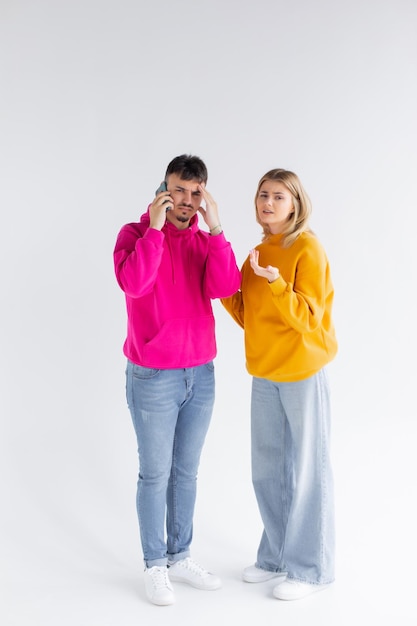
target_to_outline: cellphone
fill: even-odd
[[[163,181],[158,188],[155,193],[155,195],[157,195],[161,192],[163,191],[167,191],[167,186],[166,181]],[[170,206],[167,206],[166,211],[168,211],[170,210]],[[168,199],[164,201],[164,204],[170,201]]]
[[[155,195],[157,195],[161,192],[163,191],[167,191],[167,185],[165,181],[163,181],[158,188],[155,193]]]

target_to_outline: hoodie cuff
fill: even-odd
[[[164,240],[165,236],[163,232],[159,230],[154,228],[148,227],[144,234],[143,239],[146,239],[154,243],[158,244],[162,242]]]
[[[225,237],[224,232],[223,230],[222,232],[214,236],[209,236],[210,247],[213,248],[223,248],[228,243]]]

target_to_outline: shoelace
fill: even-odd
[[[195,574],[202,577],[206,575],[207,571],[201,566],[190,558],[189,557],[185,559],[178,562],[181,566]]]
[[[150,568],[149,573],[154,585],[157,587],[169,587],[169,581],[167,568],[154,566],[154,567]]]

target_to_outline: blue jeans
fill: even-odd
[[[298,382],[278,383],[254,377],[252,383],[251,417],[252,473],[253,484],[264,528],[257,554],[257,566],[269,571],[287,571],[289,578],[313,584],[324,584],[334,581],[334,508],[333,479],[329,453],[330,423],[330,411],[329,390],[325,371],[321,370],[314,376]]]
[[[144,560],[147,567],[160,566],[189,556],[193,530],[193,519],[196,496],[197,473],[202,449],[211,418],[215,396],[214,367],[213,362],[193,368],[160,370],[139,366],[128,361],[126,371],[126,395],[137,438],[139,458],[139,475],[137,489],[137,509]]]

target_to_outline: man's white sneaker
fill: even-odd
[[[168,570],[166,566],[153,566],[153,567],[145,569],[145,584],[146,594],[149,600],[154,604],[163,606],[173,604],[175,600],[173,589],[168,576]]]
[[[215,590],[221,587],[222,584],[220,578],[206,570],[189,557],[176,561],[170,565],[168,570],[170,580],[173,582],[181,582],[186,583],[196,588],[204,590]]]
[[[301,599],[313,593],[326,589],[330,585],[326,584],[310,584],[294,580],[287,579],[276,586],[273,590],[274,597],[281,600],[296,600]]]
[[[245,568],[243,571],[242,577],[245,582],[254,583],[258,583],[266,581],[275,578],[279,577],[285,579],[287,575],[286,572],[276,572],[268,571],[258,567],[256,565],[252,565]]]

